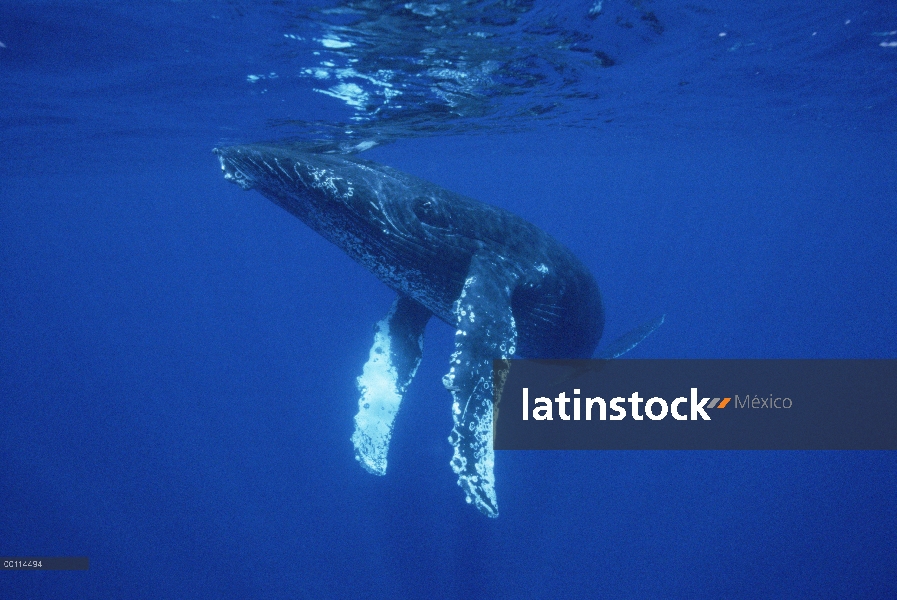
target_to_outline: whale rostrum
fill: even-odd
[[[454,449],[451,464],[468,501],[489,517],[498,516],[494,476],[492,377],[492,359],[525,358],[590,358],[603,332],[604,314],[599,288],[591,274],[569,250],[532,224],[506,210],[465,197],[398,170],[350,155],[313,152],[296,145],[252,144],[215,149],[227,180],[257,191],[298,218],[340,248],[398,293],[392,308],[376,326],[370,354],[357,381],[360,397],[352,440],[357,461],[371,473],[384,475],[393,425],[403,397],[420,363],[425,325],[433,314],[455,329],[454,348],[443,384],[452,396],[453,427],[449,439]],[[620,347],[625,352],[654,329],[642,327]]]

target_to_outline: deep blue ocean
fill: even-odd
[[[0,556],[89,556],[89,571],[0,572],[0,598],[897,598],[897,452],[497,452],[495,468],[501,515],[489,520],[467,505],[450,467],[451,398],[442,383],[455,332],[436,318],[428,325],[423,360],[396,422],[386,477],[373,477],[357,466],[350,440],[358,399],[355,380],[368,356],[373,328],[393,303],[394,292],[302,223],[261,196],[225,182],[213,147],[267,140],[310,140],[335,148],[374,146],[360,155],[514,212],[550,233],[583,260],[601,287],[607,319],[602,344],[663,313],[667,322],[628,355],[633,358],[897,358],[897,4],[889,0],[768,2],[636,0],[386,2],[382,0],[69,2],[4,0],[0,6]]]

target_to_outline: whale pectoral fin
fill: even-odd
[[[361,376],[357,377],[357,386],[360,393],[359,409],[355,419],[355,430],[351,438],[355,448],[355,457],[365,469],[374,474],[385,475],[387,463],[387,455],[395,418],[403,396],[417,369],[421,359],[424,329],[432,313],[410,298],[400,293],[387,316],[375,325],[374,342]]]
[[[490,256],[475,255],[461,294],[452,308],[456,319],[455,350],[451,357],[449,373],[444,376],[443,383],[452,394],[454,426],[449,439],[454,448],[451,465],[458,478],[458,484],[465,491],[467,502],[472,503],[487,516],[495,518],[498,514],[494,482],[492,363],[494,359],[509,358],[515,351],[517,334],[510,304],[511,289],[514,282],[506,270]]]

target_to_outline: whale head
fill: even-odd
[[[249,144],[215,149],[226,179],[237,184],[245,190],[254,189],[299,218],[310,227],[368,268],[391,287],[403,292],[437,288],[446,294],[457,293],[463,284],[470,257],[481,244],[467,234],[466,222],[470,214],[467,204],[470,200],[451,193],[435,185],[388,167],[349,155],[308,151],[302,147],[273,144]],[[432,306],[439,313],[449,310],[448,306]],[[441,269],[431,269],[435,262],[446,266]]]

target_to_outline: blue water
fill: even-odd
[[[596,15],[591,2],[443,4],[293,4],[253,2],[7,2],[0,13],[0,555],[90,556],[89,572],[0,572],[0,597],[617,598],[897,598],[897,454],[890,452],[498,452],[496,470],[500,517],[490,521],[465,504],[449,465],[450,397],[442,385],[454,332],[435,319],[428,327],[423,361],[397,420],[386,477],[372,477],[357,466],[349,439],[358,399],[354,381],[368,355],[372,327],[390,308],[394,293],[337,249],[267,200],[223,181],[213,146],[294,137],[333,145],[377,142],[364,156],[522,215],[571,248],[593,272],[602,290],[607,316],[604,343],[663,312],[667,323],[630,354],[634,357],[897,357],[897,11],[891,2],[694,3],[605,1]],[[334,92],[339,84],[354,84],[363,96]]]

